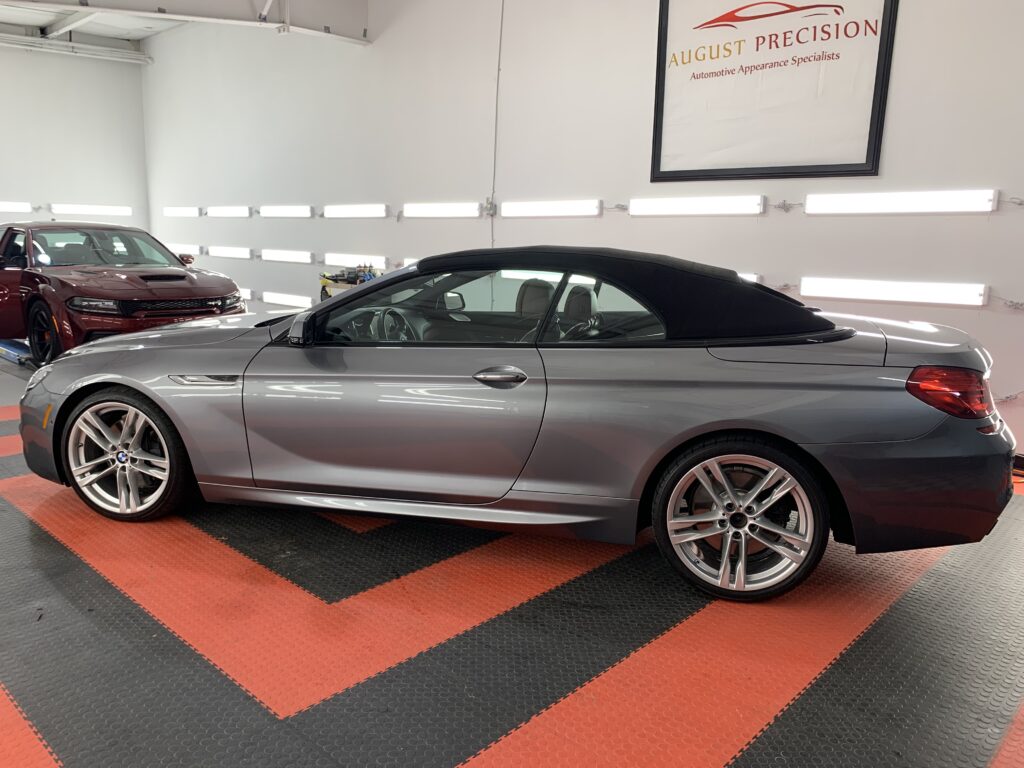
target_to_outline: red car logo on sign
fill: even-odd
[[[806,17],[836,15],[842,15],[845,11],[844,6],[832,4],[817,4],[801,6],[797,6],[785,3],[769,2],[759,2],[730,11],[719,17],[699,25],[694,29],[736,28],[738,24],[792,14],[801,13]]]

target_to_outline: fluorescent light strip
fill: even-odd
[[[199,256],[201,252],[201,248],[199,245],[189,244],[183,244],[165,243],[165,246],[175,254],[186,255]]]
[[[335,266],[353,268],[364,266],[368,266],[382,270],[387,268],[387,264],[386,257],[382,256],[332,253],[327,253],[325,256],[325,264],[329,266]]]
[[[207,250],[210,256],[222,258],[241,259],[251,259],[251,249],[242,247],[224,246],[209,246]]]
[[[252,300],[253,296],[252,290],[247,288],[239,288],[239,292],[241,296],[244,300]]]
[[[988,213],[998,209],[999,191],[985,190],[903,192],[847,194],[820,194],[808,195],[805,202],[805,212],[810,215],[955,213]]]
[[[701,216],[730,215],[763,215],[765,208],[765,198],[761,195],[754,196],[729,196],[632,199],[629,204],[629,215],[636,217]]]
[[[262,297],[263,301],[266,303],[303,308],[311,308],[313,304],[312,299],[305,296],[283,293],[264,291]]]
[[[33,210],[31,203],[0,201],[0,212],[7,213],[23,213],[30,214]]]
[[[346,204],[342,205],[329,205],[324,208],[324,218],[347,219],[374,218],[386,218],[388,215],[388,209],[386,205],[382,204]]]
[[[530,280],[544,280],[552,283],[557,284],[561,281],[562,274],[557,272],[542,272],[523,270],[503,270],[498,274],[503,279],[527,281]],[[591,286],[596,285],[596,279],[589,277],[578,275],[571,275],[568,282],[575,285],[586,285]]]
[[[198,218],[201,212],[199,207],[183,206],[170,206],[162,208],[164,217],[181,218]]]
[[[271,249],[263,249],[261,256],[263,261],[269,261],[295,263],[312,263],[312,253],[307,251],[302,251]]]
[[[50,205],[51,213],[58,215],[88,215],[111,216],[131,216],[134,210],[129,206],[100,205],[82,204],[66,204],[56,203]]]
[[[757,284],[761,283],[762,276],[758,274],[748,273],[738,273],[739,277],[743,280],[753,283]]]
[[[407,218],[480,218],[482,211],[482,205],[477,202],[466,202],[464,203],[406,203],[403,208],[403,215]]]
[[[507,202],[501,204],[501,217],[510,218],[585,217],[596,217],[601,215],[603,205],[601,200],[564,200],[556,201]]]
[[[934,283],[807,277],[801,280],[801,294],[807,297],[909,303],[970,306],[984,306],[989,298],[987,285],[976,284]]]
[[[311,218],[313,214],[313,210],[311,206],[299,205],[272,205],[268,206],[263,206],[258,209],[260,217],[265,218]]]
[[[215,206],[206,208],[206,213],[207,217],[216,218],[249,218],[251,215],[251,209],[246,206]]]

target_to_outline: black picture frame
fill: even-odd
[[[894,47],[899,0],[884,0],[872,113],[864,163],[792,166],[775,166],[740,168],[685,170],[662,170],[661,165],[664,119],[664,101],[669,24],[669,16],[672,4],[687,0],[660,0],[660,4],[651,182],[666,182],[784,178],[803,178],[877,176],[880,168],[883,133]]]

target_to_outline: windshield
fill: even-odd
[[[89,266],[147,266],[152,267],[183,266],[178,259],[148,234],[129,230],[80,228],[37,230],[33,235],[33,262],[36,267]]]

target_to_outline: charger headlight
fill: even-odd
[[[103,299],[83,297],[76,297],[68,300],[68,306],[73,310],[79,312],[93,314],[111,314],[118,315],[122,314],[119,302],[111,299]]]

